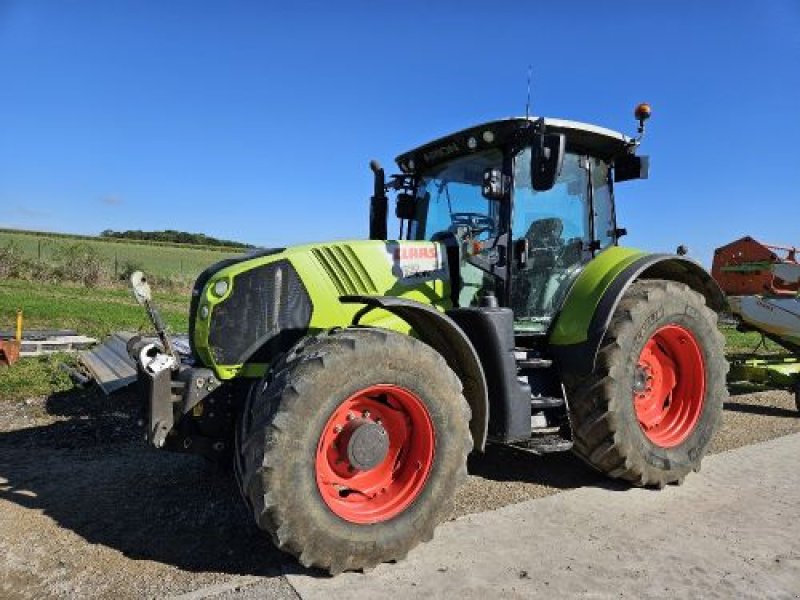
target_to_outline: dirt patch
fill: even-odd
[[[58,394],[45,399],[0,403],[0,556],[0,596],[8,598],[37,598],[63,596],[133,598],[179,595],[203,588],[208,595],[232,595],[258,582],[260,594],[286,598],[297,597],[280,573],[284,557],[260,534],[243,508],[233,479],[194,456],[171,454],[148,449],[141,440],[138,402],[126,392],[108,399],[89,391]],[[603,485],[608,481],[568,453],[543,457],[499,447],[490,447],[485,455],[471,458],[469,482],[459,492],[454,516],[483,511],[577,487]],[[800,424],[791,394],[773,391],[733,396],[726,406],[724,425],[712,448],[717,452],[800,431]]]
[[[247,585],[254,578],[279,576],[281,555],[255,528],[241,505],[233,479],[195,456],[169,454],[150,450],[142,443],[137,402],[127,394],[107,399],[92,392],[56,395],[44,400],[0,404],[0,529],[0,554],[5,556],[0,572],[0,596],[36,598],[58,596],[103,597],[162,597],[225,583]]]

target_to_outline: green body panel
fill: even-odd
[[[613,246],[602,252],[586,265],[571,288],[553,328],[549,342],[555,345],[570,345],[586,342],[588,329],[598,304],[608,288],[618,275],[633,262],[647,254],[639,250]]]
[[[442,245],[432,242],[359,240],[291,247],[280,253],[251,259],[223,268],[212,276],[202,291],[198,307],[208,306],[210,315],[205,319],[200,318],[200,309],[195,316],[194,346],[202,361],[214,370],[219,378],[225,380],[240,376],[256,377],[264,374],[267,364],[217,365],[208,343],[209,326],[215,307],[231,295],[238,274],[269,263],[286,260],[294,267],[308,292],[312,305],[309,333],[314,333],[336,327],[347,327],[364,305],[340,302],[340,296],[351,295],[402,297],[431,305],[441,310],[450,308],[450,286],[447,271],[446,254]],[[411,332],[407,323],[386,311],[373,310],[360,319],[362,324],[385,328],[407,334]],[[227,279],[229,290],[220,298],[213,292],[216,282]]]

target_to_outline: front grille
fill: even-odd
[[[193,287],[190,305],[189,336],[189,342],[196,364],[201,365],[202,362],[196,349],[194,337],[195,322],[202,292],[205,286],[212,276],[224,268],[242,262],[256,258],[267,256],[283,252],[286,248],[261,248],[247,252],[235,257],[224,259],[208,267],[198,276]]]
[[[326,272],[329,278],[336,288],[339,295],[376,295],[378,291],[373,280],[351,247],[347,245],[336,245],[334,246],[321,246],[312,250],[313,255]]]
[[[231,294],[213,309],[209,331],[209,345],[216,363],[220,365],[234,365],[249,362],[270,361],[275,355],[288,349],[305,334],[311,317],[312,307],[309,296],[296,271],[288,261],[282,260],[246,271],[234,277]]]

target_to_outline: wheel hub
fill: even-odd
[[[704,401],[705,385],[704,363],[698,342],[689,330],[677,325],[667,325],[657,330],[647,342],[641,352],[633,376],[633,402],[639,424],[648,439],[656,445],[667,448],[678,445],[690,435],[699,418]]]
[[[385,460],[389,449],[389,440],[385,430],[382,426],[368,419],[351,420],[342,432],[341,437],[337,442],[340,448],[346,449],[347,461],[355,470],[364,471],[374,468]]]
[[[649,373],[649,369],[645,366],[641,365],[637,365],[634,377],[634,382],[633,389],[636,394],[640,394],[650,390],[648,390],[648,378],[652,381],[652,377]]]
[[[334,514],[349,522],[366,524],[384,521],[397,515],[413,503],[423,488],[432,469],[435,449],[435,434],[430,414],[422,400],[408,389],[393,384],[375,384],[358,391],[345,400],[334,410],[320,434],[315,461],[316,480],[321,497]]]

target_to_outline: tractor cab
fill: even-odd
[[[587,124],[555,119],[513,118],[479,125],[437,140],[397,157],[397,163],[404,174],[393,177],[394,188],[399,190],[397,216],[407,223],[405,234],[406,239],[439,241],[446,244],[451,271],[452,301],[457,308],[495,303],[514,309],[515,331],[544,335],[581,268],[597,254],[614,245],[626,231],[617,226],[614,205],[613,182],[646,176],[647,160],[634,155],[638,141],[617,132]]]

